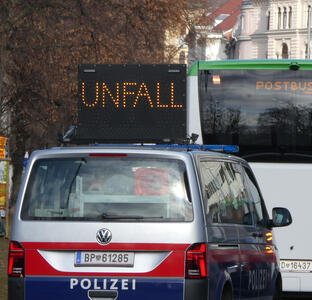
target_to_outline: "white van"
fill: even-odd
[[[265,205],[252,172],[246,161],[231,155],[201,150],[201,147],[179,146],[168,147],[150,146],[97,146],[91,147],[67,147],[33,152],[29,159],[16,206],[11,236],[8,270],[9,300],[106,300],[110,299],[127,300],[149,300],[264,299],[279,299],[281,288],[281,276],[278,263],[278,255],[271,228],[289,225],[292,221],[289,211],[283,208],[273,208],[273,219],[269,219]]]

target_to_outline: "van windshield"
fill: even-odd
[[[98,155],[91,154],[85,157],[40,159],[35,162],[30,175],[23,203],[21,217],[25,220],[67,220],[71,221],[78,220],[109,222],[120,221],[144,221],[148,222],[159,221],[171,222],[191,221],[193,217],[192,203],[189,197],[186,170],[184,162],[176,159],[150,158],[125,155]]]

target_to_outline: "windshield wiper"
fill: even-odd
[[[144,217],[143,216],[129,215],[128,216],[122,215],[116,215],[103,213],[102,216],[101,214],[102,219],[144,219]]]
[[[67,207],[68,209],[69,200],[73,185],[78,175],[82,165],[86,163],[86,160],[83,158],[82,157],[77,168],[73,175],[73,177],[70,182],[69,188],[68,189],[68,193],[66,199],[66,203],[64,208]]]

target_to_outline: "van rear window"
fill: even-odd
[[[90,156],[83,157],[39,159],[34,163],[27,186],[23,202],[21,216],[23,220],[66,220],[105,221],[109,222],[118,221],[141,221],[146,222],[157,221],[172,222],[191,221],[193,217],[192,204],[189,198],[186,170],[184,162],[176,159],[147,158],[126,156]]]

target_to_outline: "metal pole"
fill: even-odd
[[[10,186],[10,165],[11,161],[10,159],[6,159],[7,163],[7,167],[6,182],[6,215],[5,232],[5,238],[9,238],[10,232],[10,215],[11,217],[9,204]]]
[[[310,48],[311,32],[311,6],[309,6],[308,9],[308,38],[307,53],[307,59],[310,59]]]

